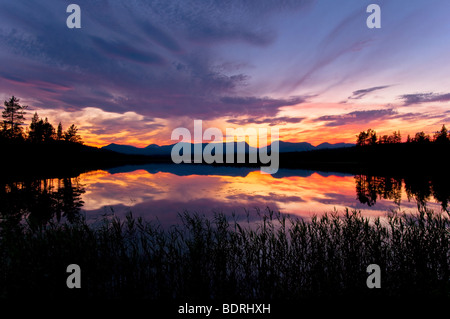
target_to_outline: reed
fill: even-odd
[[[288,300],[333,296],[355,296],[363,298],[373,296],[442,296],[450,298],[450,221],[448,216],[421,208],[416,214],[390,213],[383,219],[368,219],[358,211],[332,212],[306,220],[267,210],[260,214],[256,222],[248,220],[244,222],[220,213],[211,218],[194,213],[185,212],[179,215],[180,224],[165,228],[155,221],[146,221],[129,213],[124,219],[106,218],[93,224],[81,219],[72,223],[51,222],[37,227],[25,221],[18,225],[2,220],[0,248],[0,297],[32,297],[141,298],[157,300],[240,299]],[[65,284],[67,264],[77,263],[82,269],[82,289],[68,289]],[[368,289],[366,285],[366,267],[374,262],[382,268],[382,289]]]

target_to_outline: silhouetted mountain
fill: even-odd
[[[333,149],[338,148],[351,147],[355,146],[355,144],[347,143],[339,143],[331,144],[327,142],[325,142],[316,146],[315,149]]]
[[[170,155],[172,148],[175,144],[161,146],[154,144],[149,145],[144,148],[140,148],[132,146],[115,144],[113,143],[102,148],[120,153],[134,155]],[[317,149],[337,148],[354,146],[354,144],[342,143],[333,144],[327,143],[323,143],[315,147],[309,143],[305,142],[294,143],[290,142],[279,141],[279,149],[280,153],[289,152],[298,152],[309,151]],[[246,142],[234,142],[234,148],[236,153],[241,153],[241,149],[245,149],[245,153],[248,153],[252,151],[257,151],[257,148],[249,146]],[[215,143],[216,151],[222,154],[227,152],[226,151],[228,143]],[[194,154],[195,144],[191,144],[191,153]],[[207,144],[209,143],[202,143],[202,152]],[[267,147],[269,152],[271,151],[271,144]]]
[[[127,154],[137,154],[141,153],[144,149],[138,148],[133,146],[125,145],[121,145],[113,143],[101,148],[109,150],[116,152]]]
[[[290,142],[279,141],[279,151],[282,152],[298,152],[314,150],[314,146],[309,143],[305,142],[294,143]],[[270,151],[271,149],[271,145],[269,145],[268,147]]]
[[[173,145],[169,145],[161,146],[154,144],[149,145],[144,148],[140,148],[132,146],[126,145],[121,145],[113,143],[101,148],[108,150],[124,154],[133,155],[170,155],[171,150]]]
[[[144,148],[140,148],[132,146],[115,144],[113,143],[101,148],[107,150],[114,151],[120,153],[132,155],[170,155],[173,147],[176,144],[160,146],[155,144],[151,144]],[[250,151],[256,151],[256,148],[250,147],[247,143],[243,142],[234,142],[234,148],[236,153],[240,153],[243,148],[247,154]],[[221,154],[226,153],[226,148],[228,143],[213,143],[216,147],[216,151]],[[191,143],[191,153],[193,154],[197,144]],[[211,143],[202,143],[201,147],[203,153],[204,148]],[[181,146],[185,143],[180,143]]]

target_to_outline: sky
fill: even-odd
[[[150,144],[173,144],[171,133],[177,127],[193,128],[193,120],[203,120],[203,128],[216,127],[221,129],[241,127],[278,128],[281,140],[293,142],[307,141],[315,145],[325,142],[355,142],[355,135],[371,127],[382,135],[399,129],[405,141],[406,135],[421,131],[432,134],[450,121],[450,2],[433,0],[392,0],[288,1],[198,0],[58,1],[0,0],[0,98],[5,100],[13,95],[21,99],[22,104],[28,105],[28,123],[35,111],[56,125],[60,121],[66,128],[74,122],[87,145],[102,146],[112,143],[144,147]],[[381,7],[381,29],[368,29],[366,7],[373,2]],[[68,29],[66,7],[73,2],[81,7],[81,28]]]

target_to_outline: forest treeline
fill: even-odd
[[[42,177],[48,176],[59,177],[76,176],[85,171],[137,163],[146,163],[154,159],[144,156],[123,154],[91,146],[84,145],[82,138],[78,133],[78,127],[74,124],[70,125],[66,131],[60,122],[56,127],[45,118],[41,118],[35,112],[29,125],[25,124],[25,117],[28,106],[22,105],[17,97],[13,96],[4,102],[4,109],[2,113],[2,121],[0,121],[0,142],[2,154],[9,155],[0,157],[0,165],[10,167],[1,174],[1,179],[16,179],[29,176]]]
[[[390,135],[378,135],[376,131],[370,128],[356,135],[356,146],[343,148],[314,150],[303,152],[280,153],[280,167],[287,168],[299,168],[326,171],[343,172],[355,174],[380,175],[388,174],[402,177],[414,174],[439,176],[443,175],[448,176],[448,159],[450,155],[450,135],[446,127],[442,125],[441,129],[431,136],[422,131],[417,133],[413,136],[408,135],[404,143],[400,131],[395,131]]]
[[[382,135],[378,136],[375,130],[369,128],[367,131],[362,131],[357,135],[356,144],[358,146],[372,145],[381,144],[395,144],[402,143],[402,140],[400,131],[395,131],[390,135]],[[412,137],[409,135],[407,136],[406,143],[415,143],[424,144],[431,143],[446,144],[450,144],[450,134],[444,124],[440,131],[436,131],[433,136],[431,136],[423,131],[417,133]]]
[[[4,102],[4,109],[2,113],[3,122],[0,128],[0,141],[3,142],[8,141],[18,143],[24,142],[39,143],[59,142],[63,141],[65,142],[83,144],[82,138],[78,133],[78,129],[74,123],[64,132],[61,122],[58,124],[57,129],[49,122],[47,118],[41,119],[36,111],[31,120],[31,124],[24,130],[25,120],[25,116],[28,106],[19,104],[20,100],[14,96]]]

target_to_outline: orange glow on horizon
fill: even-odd
[[[431,109],[436,115],[440,112],[442,116],[441,121],[437,115],[420,117],[416,116],[402,118],[401,113],[396,113],[392,116],[379,119],[375,118],[364,121],[357,121],[348,115],[356,109],[359,105],[344,105],[337,103],[310,103],[308,104],[281,108],[279,114],[273,119],[282,118],[302,118],[299,123],[282,122],[272,126],[271,119],[266,117],[264,124],[255,124],[235,125],[228,122],[229,117],[218,118],[213,120],[203,121],[202,134],[208,128],[216,127],[221,130],[223,139],[226,140],[226,128],[258,129],[263,128],[268,130],[268,143],[270,143],[271,128],[279,128],[279,140],[293,143],[307,142],[315,146],[325,142],[332,143],[355,143],[357,134],[370,128],[375,130],[378,136],[389,135],[394,131],[401,131],[402,141],[406,141],[407,135],[413,136],[418,132],[423,131],[431,136],[445,124],[445,113],[437,106]],[[164,145],[172,145],[179,141],[170,139],[173,128],[187,126],[191,133],[191,142],[194,138],[193,125],[194,119],[190,120],[182,119],[156,119],[152,122],[146,121],[144,117],[131,111],[123,114],[108,112],[95,108],[88,108],[75,112],[42,109],[38,111],[39,116],[43,118],[48,117],[50,123],[56,124],[62,122],[64,130],[75,121],[78,128],[78,132],[87,146],[102,147],[112,143],[132,146],[143,148],[151,144]],[[341,122],[333,122],[333,116],[338,119],[342,115],[345,120]],[[239,137],[236,141],[243,141],[244,137]],[[372,107],[372,109],[383,109],[380,107]],[[252,143],[248,143],[252,146],[257,146]],[[244,123],[247,118],[243,117]],[[205,143],[210,142],[204,139]],[[104,126],[105,121],[108,126]],[[153,129],[151,125],[155,125]]]

